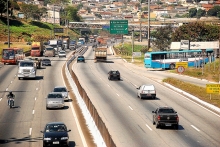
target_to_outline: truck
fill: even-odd
[[[70,41],[70,39],[68,38],[63,38],[63,43],[64,49],[69,49]]]
[[[107,46],[101,46],[103,47],[98,47],[94,49],[95,55],[94,60],[96,61],[94,62],[101,61],[106,61],[107,59]]]
[[[32,42],[31,47],[31,56],[34,57],[38,57],[43,56],[43,49],[44,51],[43,46],[43,42]]]
[[[77,46],[76,41],[75,40],[71,40],[69,46],[70,51],[71,50],[75,50]]]
[[[81,37],[78,39],[78,43],[80,41],[82,45],[85,44],[86,40],[85,41],[85,37]]]
[[[23,60],[19,62],[18,67],[18,71],[17,76],[20,81],[21,78],[25,79],[23,78],[30,78],[28,79],[32,78],[36,78],[36,72],[37,68],[35,62],[31,60]]]
[[[94,36],[90,36],[89,38],[89,42],[92,43],[94,43],[96,41]]]
[[[58,40],[54,39],[56,40],[49,40],[48,43],[49,46],[53,47],[56,53],[59,51],[58,44]]]
[[[155,127],[158,128],[163,126],[167,126],[168,127],[172,126],[176,129],[178,129],[179,119],[177,112],[171,107],[160,107],[158,108],[154,111],[152,111],[153,115],[153,124],[157,126]]]
[[[44,54],[45,57],[55,57],[55,49],[51,46],[50,45],[46,45],[45,47]]]

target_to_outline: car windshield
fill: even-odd
[[[84,58],[84,56],[78,56],[78,58]]]
[[[62,98],[62,94],[48,94],[48,98]]]
[[[162,113],[174,113],[174,110],[172,109],[159,109],[159,111],[157,112]]]
[[[34,63],[32,62],[20,62],[20,67],[33,67],[34,65]]]
[[[67,129],[65,125],[61,124],[50,124],[46,126],[45,131],[46,132],[63,132],[67,131]]]
[[[64,51],[60,51],[61,54],[65,54],[65,52]]]
[[[54,88],[54,92],[67,92],[66,88]]]

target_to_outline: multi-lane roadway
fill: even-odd
[[[61,71],[63,65],[66,61],[67,58],[52,57],[52,66],[47,66],[37,70],[37,76],[36,80],[32,79],[18,80],[17,75],[16,77],[18,67],[15,65],[5,65],[0,68],[0,146],[7,147],[38,147],[43,146],[42,136],[44,135],[40,132],[44,129],[46,123],[50,122],[59,121],[64,122],[71,131],[69,134],[70,147],[78,146],[82,147],[87,146],[86,142],[81,138],[84,138],[81,131],[77,127],[77,121],[75,121],[76,117],[71,102],[65,102],[65,109],[51,110],[46,110],[46,100],[45,98],[49,92],[51,92],[55,86],[65,86],[62,76]],[[7,91],[12,91],[15,95],[15,107],[11,110],[7,105],[7,99],[6,97]]]
[[[199,146],[220,146],[220,128],[220,116],[191,101],[185,97],[162,85],[160,81],[166,74],[159,71],[150,71],[143,68],[137,68],[132,66],[116,56],[109,54],[107,62],[94,63],[94,53],[90,46],[84,55],[86,59],[86,63],[75,63],[72,68],[78,77],[80,82],[95,106],[106,125],[117,147],[122,147],[127,146],[132,147],[155,146],[169,146],[173,147],[180,146],[186,147]],[[46,123],[54,121],[61,121],[66,123],[67,127],[72,130],[70,133],[70,146],[87,146],[80,131],[77,127],[77,122],[74,115],[71,103],[67,102],[64,110],[46,110],[45,99],[46,95],[56,86],[65,85],[62,78],[61,69],[66,60],[55,57],[51,67],[49,66],[38,70],[37,74],[38,76],[36,80],[20,80],[16,77],[17,69],[17,65],[7,65],[0,68],[0,146],[20,146],[25,147],[34,146],[42,146],[42,133],[39,132],[44,128]],[[161,106],[171,106],[178,112],[180,121],[178,130],[171,128],[156,129],[152,122],[152,111]],[[157,91],[157,98],[154,100],[149,99],[143,100],[137,98],[137,87],[148,83],[155,84]],[[16,95],[15,104],[15,108],[11,109],[7,106],[7,101],[5,96],[10,89]],[[108,81],[107,74],[111,69],[120,71],[122,79],[121,81]],[[205,84],[205,81],[191,79],[196,83]]]
[[[155,146],[169,146],[173,147],[180,146],[186,147],[199,146],[203,147],[210,146],[214,147],[220,145],[220,128],[220,116],[191,101],[191,100],[164,86],[160,83],[161,79],[165,77],[165,73],[158,71],[151,71],[144,69],[139,69],[132,67],[116,56],[112,56],[109,51],[108,62],[104,62],[94,63],[94,54],[91,48],[84,54],[87,63],[80,63],[74,64],[72,68],[78,77],[81,84],[94,104],[107,127],[117,147],[122,147],[127,146],[132,147]],[[156,129],[152,122],[152,111],[160,106],[171,106],[178,112],[180,121],[179,123],[178,130],[171,128]],[[149,99],[142,100],[137,97],[137,90],[136,88],[143,84],[147,84],[149,83],[155,85],[157,90],[157,97],[155,100]],[[109,81],[107,77],[108,70],[120,70],[122,81]],[[204,84],[207,82],[194,79],[190,79],[190,81],[195,81],[193,83]]]

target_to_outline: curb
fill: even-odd
[[[200,99],[186,92],[171,85],[167,83],[165,83],[163,82],[164,85],[170,88],[179,93],[184,94],[182,95],[186,96],[192,100],[205,107],[206,108],[215,112],[219,115],[220,115],[220,108],[217,107],[204,101],[203,101]]]

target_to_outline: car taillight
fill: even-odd
[[[179,121],[179,117],[177,116],[176,115],[176,120]]]
[[[158,121],[160,120],[160,116],[157,117]]]

